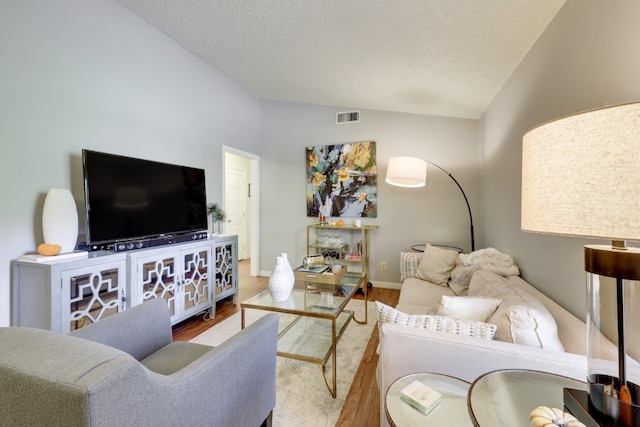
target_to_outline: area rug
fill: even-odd
[[[377,320],[376,304],[368,301],[368,322],[365,326],[351,321],[337,346],[337,398],[333,398],[325,383],[320,365],[281,357],[277,357],[276,386],[276,405],[273,416],[273,424],[277,427],[328,427],[335,426],[354,378],[362,359]],[[240,313],[237,313],[191,340],[198,343],[216,346],[240,331]],[[347,306],[347,310],[353,310],[357,319],[364,319],[364,305],[362,300],[351,300]],[[248,324],[267,312],[247,309],[246,320]],[[290,315],[280,314],[280,329],[284,328],[294,318]],[[328,375],[331,379],[331,357],[327,367]]]

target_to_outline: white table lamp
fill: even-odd
[[[626,247],[625,240],[640,240],[640,103],[631,103],[589,111],[552,121],[535,128],[524,135],[522,161],[522,200],[521,226],[524,231],[612,240],[611,245],[585,245],[585,268],[587,272],[588,312],[587,322],[588,358],[588,399],[596,411],[573,414],[584,423],[583,417],[592,417],[593,425],[612,420],[628,426],[640,425],[640,388],[630,380],[627,364],[629,357],[634,358],[633,364],[639,367],[640,353],[628,355],[626,330],[636,332],[640,324],[631,324],[634,317],[640,321],[634,306],[640,299],[635,293],[640,291],[640,249]],[[606,346],[612,347],[611,342],[618,350],[606,354]],[[636,370],[634,376],[639,379],[640,371]]]

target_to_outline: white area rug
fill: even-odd
[[[328,427],[335,426],[356,373],[361,361],[377,320],[376,304],[368,301],[368,323],[364,325],[351,321],[337,346],[337,398],[333,398],[325,383],[320,365],[281,357],[277,357],[276,386],[276,405],[273,416],[274,427]],[[236,314],[191,340],[198,343],[215,346],[219,344],[240,331],[240,312]],[[364,318],[364,305],[362,300],[351,300],[347,306],[347,310],[352,310],[360,321]],[[268,312],[246,309],[247,324]],[[280,325],[281,330],[293,316],[280,314],[281,318]],[[331,357],[327,366],[328,375],[331,379]]]

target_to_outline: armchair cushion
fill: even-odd
[[[199,358],[212,349],[212,347],[200,344],[184,342],[172,342],[163,347],[140,361],[145,367],[156,373],[164,375],[170,375],[182,369]]]

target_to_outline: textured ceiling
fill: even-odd
[[[248,90],[259,99],[341,106],[345,107],[471,118],[479,117],[562,5],[565,0],[116,0],[144,20]]]

